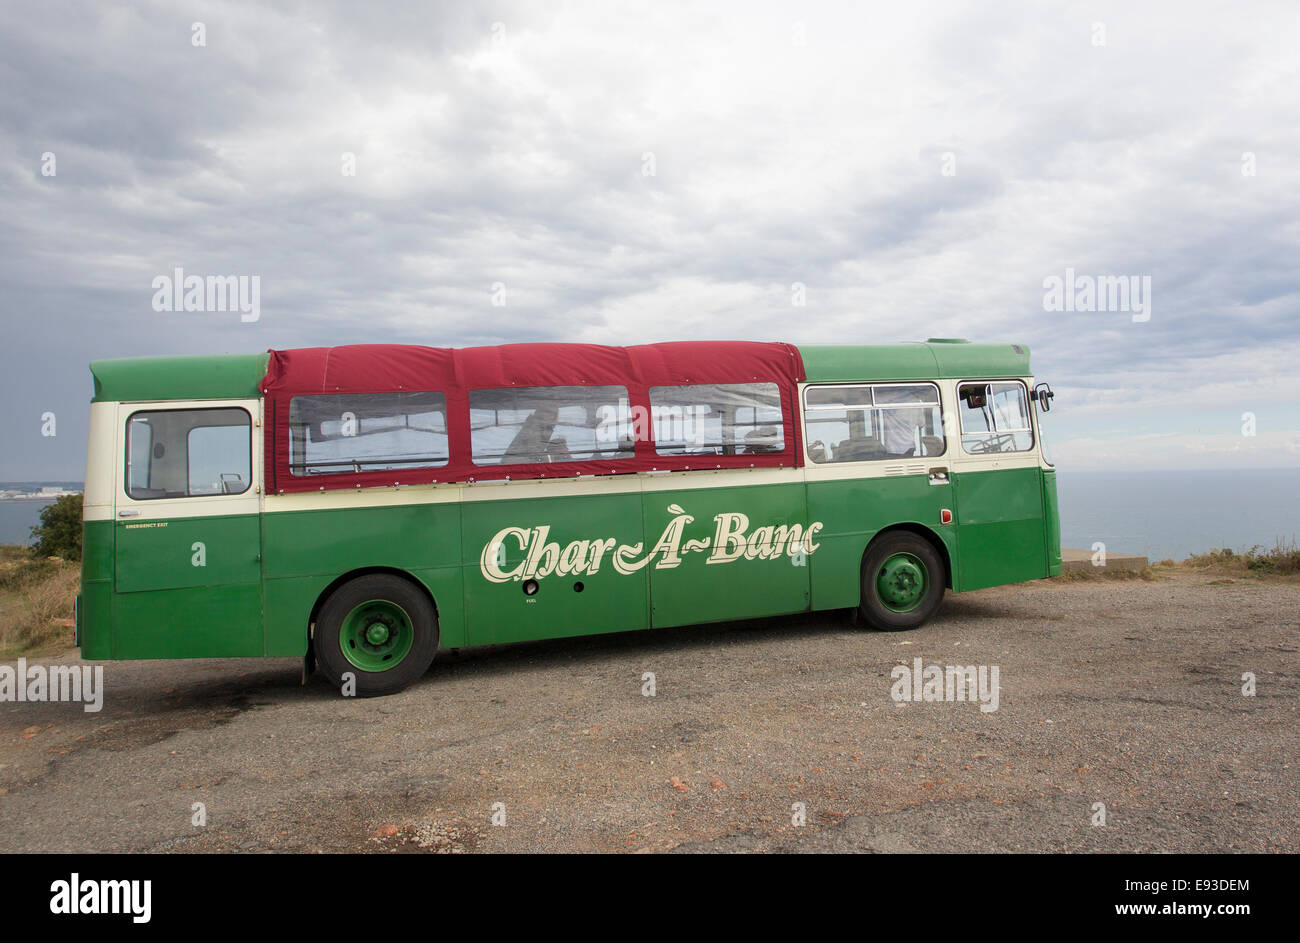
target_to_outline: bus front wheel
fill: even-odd
[[[319,611],[313,636],[314,650],[319,669],[325,677],[345,694],[364,696],[384,695],[400,691],[425,673],[434,658],[438,642],[437,618],[433,606],[422,590],[407,580],[390,574],[370,574],[349,581],[333,592]]]
[[[944,563],[934,547],[924,538],[908,532],[894,532],[879,538],[868,549],[862,568],[860,613],[867,624],[878,630],[897,631],[916,628],[929,619],[938,608],[943,598],[946,580]]]

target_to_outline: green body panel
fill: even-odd
[[[143,522],[120,521],[115,524],[114,620],[114,658],[262,656],[262,577],[260,557],[260,516],[255,513],[231,516],[185,517]]]
[[[974,344],[962,342],[845,346],[799,346],[807,379],[809,383],[905,380],[923,380],[945,378],[992,378],[1029,376],[1029,348],[1024,345],[1002,344]]]
[[[952,525],[940,525],[940,513],[943,508],[953,509],[951,485],[930,485],[928,475],[907,476],[807,483],[809,519],[825,521],[826,526],[820,537],[821,546],[810,560],[812,581],[812,607],[817,610],[853,607],[859,605],[862,558],[871,539],[880,531],[890,526],[909,525],[922,527],[942,542],[950,560],[957,561],[957,535]]]
[[[934,354],[939,367],[938,377],[952,379],[975,378],[1030,377],[1030,352],[1028,346],[1021,344],[975,344],[963,343],[927,344]]]
[[[266,579],[263,590],[264,622],[264,654],[270,657],[302,656],[306,653],[311,615],[318,599],[336,577],[323,574],[294,578]]]
[[[94,382],[94,402],[128,402],[158,400],[196,400],[258,397],[270,355],[264,353],[252,355],[177,356],[129,358],[94,361],[90,366]]]
[[[237,657],[254,657],[263,655],[260,584],[242,584],[165,590],[114,595],[114,659]]]
[[[328,574],[331,580],[355,569],[380,567],[402,570],[460,566],[460,504],[443,503],[371,508],[353,508],[271,513],[262,515],[266,580]]]
[[[306,648],[306,629],[314,606],[327,588],[338,579],[356,571],[383,569],[407,573],[419,580],[431,594],[437,608],[441,646],[458,648],[466,644],[460,550],[461,505],[446,503],[374,508],[356,508],[263,514],[262,521],[264,550],[266,655],[302,655]]]
[[[105,660],[113,657],[113,521],[92,521],[83,523],[83,548],[80,598],[77,609],[77,629],[81,644],[82,658],[89,660]]]
[[[116,558],[115,584],[118,594],[203,586],[259,584],[261,580],[259,514],[243,514],[230,516],[174,517],[169,520],[141,522],[119,521],[116,526]]]
[[[88,658],[302,656],[314,607],[333,583],[360,571],[389,570],[410,575],[427,588],[437,607],[442,648],[614,632],[857,606],[860,599],[860,562],[869,543],[881,530],[902,525],[940,541],[952,568],[948,582],[958,591],[1042,577],[1059,565],[1054,474],[1031,468],[952,474],[950,484],[932,485],[926,475],[585,495],[175,519],[147,527],[114,521],[88,525],[81,608],[83,655]],[[525,594],[524,584],[546,560],[560,560],[571,544],[614,541],[593,572],[536,574],[537,592]],[[711,564],[723,514],[744,514],[732,524],[753,555]],[[807,527],[822,524],[812,539],[813,553],[763,552],[787,526]],[[505,539],[494,561],[505,578],[495,583],[484,575],[483,549],[506,528],[520,528],[520,536]],[[628,551],[629,573],[615,568],[613,550],[623,545]],[[206,567],[193,566],[194,541],[205,544]],[[659,547],[676,547],[676,565],[667,565]],[[954,524],[939,523],[944,508],[954,510]],[[708,539],[709,547],[692,551],[689,542]],[[589,560],[590,546],[579,549],[573,559]],[[114,534],[118,564],[111,568]]]
[[[804,611],[810,607],[808,554],[781,552],[764,557],[759,551],[767,532],[759,533],[752,557],[727,560],[714,554],[720,528],[725,524],[715,518],[720,514],[744,514],[726,525],[734,540],[723,540],[725,555],[739,552],[740,533],[753,537],[761,529],[797,525],[803,531],[809,524],[803,483],[648,492],[644,497],[644,524],[648,550],[653,550],[666,535],[665,546],[687,547],[690,541],[709,540],[707,549],[658,555],[648,566],[651,598],[650,624],[657,628]]]
[[[81,578],[83,586],[93,582],[111,582],[114,574],[114,525],[111,520],[83,522]]]
[[[532,596],[524,593],[529,565],[544,566],[575,542],[616,540],[616,545],[644,544],[640,492],[633,493],[518,500],[487,500],[461,504],[465,614],[470,644],[487,644],[625,631],[647,627],[649,615],[648,574],[644,568],[629,574],[617,572],[610,552],[604,552],[593,572],[562,575],[556,572],[536,577],[538,589]],[[527,528],[526,546],[514,536],[503,540],[501,555],[493,557],[500,572],[514,574],[503,582],[490,581],[481,572],[483,550],[503,528]],[[590,560],[590,547],[582,555]]]
[[[799,348],[808,382],[851,382],[865,380],[933,379],[938,375],[938,364],[928,344],[900,344],[893,345],[830,346],[800,345]]]
[[[1062,560],[1060,540],[1059,505],[1057,490],[1056,474],[1054,468],[1042,470],[1048,576],[1055,576],[1060,574],[1062,567]]]
[[[1031,467],[957,473],[952,475],[961,563],[960,576],[953,588],[958,592],[1046,577],[1048,572],[1047,529],[1045,525],[1041,468]]]

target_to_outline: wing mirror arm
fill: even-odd
[[[1037,383],[1031,392],[1031,399],[1038,403],[1043,412],[1048,412],[1051,408],[1051,401],[1055,395],[1048,384],[1044,382]]]

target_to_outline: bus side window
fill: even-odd
[[[665,456],[754,455],[785,452],[784,419],[777,383],[761,383],[737,384],[693,384],[651,387],[649,391],[652,433],[657,454]]]
[[[441,391],[402,391],[370,394],[342,393],[293,396],[290,407],[290,472],[295,476],[355,473],[440,467],[449,463],[446,397]]]
[[[470,391],[471,457],[475,465],[520,465],[576,461],[608,461],[632,458],[635,454],[634,427],[628,410],[629,394],[624,386],[556,386],[483,389]]]
[[[890,460],[943,454],[946,449],[938,387],[928,383],[905,384],[852,384],[809,387],[805,393],[804,422],[810,460],[817,464]]]

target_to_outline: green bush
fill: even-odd
[[[1259,546],[1254,547],[1244,555],[1248,568],[1256,572],[1286,574],[1300,572],[1300,551],[1293,542],[1286,542],[1279,540],[1273,549],[1266,550]]]
[[[1250,572],[1259,575],[1287,575],[1300,573],[1300,552],[1293,539],[1289,541],[1279,539],[1273,548],[1269,549],[1257,545],[1243,552],[1234,552],[1231,548],[1220,549],[1216,548],[1207,553],[1189,556],[1185,562],[1188,566],[1199,568],[1215,568]]]
[[[82,553],[82,493],[60,496],[53,504],[45,506],[40,512],[40,524],[31,528],[31,537],[35,542],[31,551],[38,556],[54,556],[73,561],[80,561]]]

